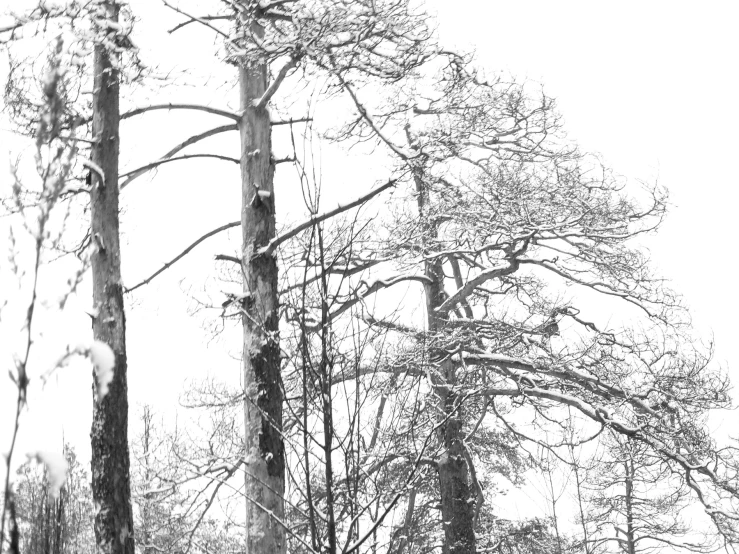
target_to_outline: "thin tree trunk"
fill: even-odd
[[[246,546],[248,554],[280,554],[286,552],[284,521],[285,458],[282,436],[282,393],[280,381],[279,321],[276,259],[271,255],[255,255],[256,250],[266,245],[275,236],[274,189],[273,185],[274,163],[271,150],[271,127],[268,109],[255,105],[267,89],[268,68],[266,63],[246,60],[239,70],[242,118],[239,124],[241,144],[242,212],[244,298],[242,304],[244,335],[243,362],[246,478]],[[264,31],[256,21],[244,21],[254,36],[263,37]]]
[[[552,469],[549,457],[549,452],[547,452],[546,469],[545,468],[546,479],[549,486],[549,492],[551,500],[553,521],[557,546],[557,554],[562,554],[562,544],[561,535],[559,529],[559,523],[557,511],[557,499],[553,484]]]
[[[588,532],[582,494],[582,480],[579,471],[579,461],[575,460],[574,447],[570,444],[570,450],[576,482],[576,488],[580,523],[582,528],[585,554],[591,554],[591,549]]]
[[[92,453],[92,495],[97,508],[95,516],[95,532],[98,551],[108,554],[134,554],[133,523],[130,495],[129,455],[127,435],[128,422],[127,367],[125,336],[125,319],[120,270],[118,165],[119,143],[119,73],[105,45],[97,44],[94,52],[93,135],[92,162],[103,171],[104,180],[95,170],[91,171],[91,203],[92,223],[91,234],[94,246],[92,258],[93,296],[97,314],[93,321],[94,338],[107,344],[115,354],[114,376],[106,396],[94,400],[91,436]],[[101,3],[108,20],[118,21],[118,8],[114,1]]]
[[[147,491],[143,496],[140,507],[141,513],[141,525],[139,531],[140,535],[139,542],[139,548],[143,548],[144,554],[155,554],[156,551],[152,545],[152,536],[150,529],[152,514],[153,493]],[[151,483],[154,477],[151,467],[151,436],[152,416],[150,407],[146,405],[143,412],[142,419],[144,426],[142,440],[144,468],[144,483],[147,484]]]
[[[627,550],[628,554],[636,554],[635,534],[634,525],[634,514],[633,503],[634,497],[633,484],[635,471],[634,468],[633,460],[627,460],[624,462],[625,474],[625,496],[627,527]]]
[[[409,550],[412,546],[412,526],[417,490],[414,486],[410,493],[402,530],[402,534],[397,552],[397,554],[403,554],[407,546]]]
[[[322,401],[325,467],[326,493],[326,509],[328,517],[327,526],[328,554],[336,554],[337,550],[335,512],[335,507],[332,458],[334,431],[333,425],[331,395],[332,379],[331,373],[332,365],[328,355],[329,325],[328,287],[322,231],[319,224],[316,229],[321,265],[322,328],[321,333],[321,354],[320,373],[322,393]]]

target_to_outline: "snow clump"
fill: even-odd
[[[107,395],[110,383],[113,379],[114,374],[115,356],[114,352],[106,343],[95,340],[90,348],[90,357],[95,369],[98,386],[98,397],[100,401]]]
[[[68,468],[68,463],[63,454],[57,452],[47,451],[40,451],[28,455],[28,458],[35,459],[46,467],[51,495],[55,498],[58,498],[60,490],[66,479]]]

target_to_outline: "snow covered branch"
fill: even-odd
[[[511,260],[507,265],[486,270],[466,283],[466,284],[451,295],[436,309],[436,313],[446,313],[455,308],[458,304],[462,302],[479,286],[489,280],[512,274],[518,269],[518,264],[515,260]]]
[[[431,279],[424,275],[407,275],[403,274],[382,279],[378,279],[370,283],[361,280],[360,286],[354,292],[352,298],[342,303],[340,307],[335,310],[328,315],[328,321],[332,321],[349,310],[357,304],[363,301],[366,297],[397,284],[406,281],[415,281],[423,283],[432,283]],[[315,331],[320,329],[322,325],[318,324],[306,327],[310,331]],[[361,289],[364,285],[364,290]]]

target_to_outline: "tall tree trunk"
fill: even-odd
[[[107,344],[115,354],[114,377],[104,398],[96,397],[93,406],[93,418],[91,434],[92,494],[97,509],[95,516],[95,532],[98,551],[108,554],[134,554],[132,509],[130,499],[129,453],[127,435],[128,420],[127,367],[125,336],[125,319],[120,269],[118,166],[119,146],[119,72],[111,59],[112,54],[103,44],[97,44],[94,51],[93,133],[92,161],[103,172],[104,180],[96,170],[91,171],[91,234],[94,247],[92,258],[93,292],[94,304],[97,314],[93,321],[94,338]],[[108,20],[118,21],[118,5],[112,0],[101,4]]]
[[[443,548],[443,554],[473,554],[476,550],[476,543],[474,531],[475,509],[475,494],[472,489],[470,470],[464,455],[463,432],[463,415],[458,396],[452,390],[455,384],[454,377],[454,369],[451,362],[442,363],[442,373],[445,377],[445,389],[440,389],[438,393],[443,410],[441,415],[445,420],[440,430],[443,436],[444,449],[438,464],[441,504],[441,513],[445,537]]]
[[[433,384],[439,401],[443,423],[440,427],[441,440],[444,446],[442,455],[438,462],[439,488],[441,499],[441,513],[444,532],[443,554],[475,554],[476,544],[474,531],[475,509],[475,497],[471,485],[471,474],[464,455],[463,432],[463,408],[454,390],[455,380],[455,370],[450,360],[441,362],[440,373],[444,378]],[[445,301],[443,265],[439,256],[426,261],[424,271],[430,281],[424,285],[426,301],[428,331],[433,340],[434,334],[443,332],[448,319],[435,311]],[[421,175],[417,175],[415,179],[419,212],[423,228],[424,248],[438,236],[438,228],[428,215],[430,195]],[[446,353],[432,350],[428,353],[430,361]]]
[[[265,245],[275,236],[274,165],[271,148],[271,124],[267,108],[256,105],[267,89],[268,70],[267,63],[245,60],[239,72],[242,116],[240,123],[242,195],[242,229],[243,239],[242,266],[245,296],[242,302],[244,335],[243,362],[246,478],[246,521],[247,553],[252,554],[281,554],[286,552],[284,521],[285,458],[282,436],[282,394],[280,378],[279,322],[276,259],[271,255],[255,255],[256,249]],[[257,37],[262,38],[265,30],[254,20],[243,23],[251,26],[250,32]]]

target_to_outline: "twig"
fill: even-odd
[[[200,23],[205,26],[209,28],[222,36],[227,39],[230,38],[228,34],[209,23],[205,20],[189,14],[183,11],[177,7],[173,6],[165,0],[162,0],[164,5],[177,12],[189,18],[193,21]]]
[[[237,257],[223,254],[220,254],[215,256],[215,260],[218,261],[227,261],[232,262],[239,265],[243,262],[242,261],[241,259]]]
[[[224,15],[220,16],[204,16],[199,19],[208,21],[219,20],[225,20],[233,18],[229,15]],[[184,22],[177,25],[173,28],[167,31],[170,34],[172,34],[178,30],[194,22],[198,22],[200,21],[190,20],[185,22]]]
[[[304,118],[299,118],[286,120],[272,121],[271,124],[273,126],[287,125],[291,125],[295,123],[299,123],[312,122],[314,118],[310,117],[306,117]]]

